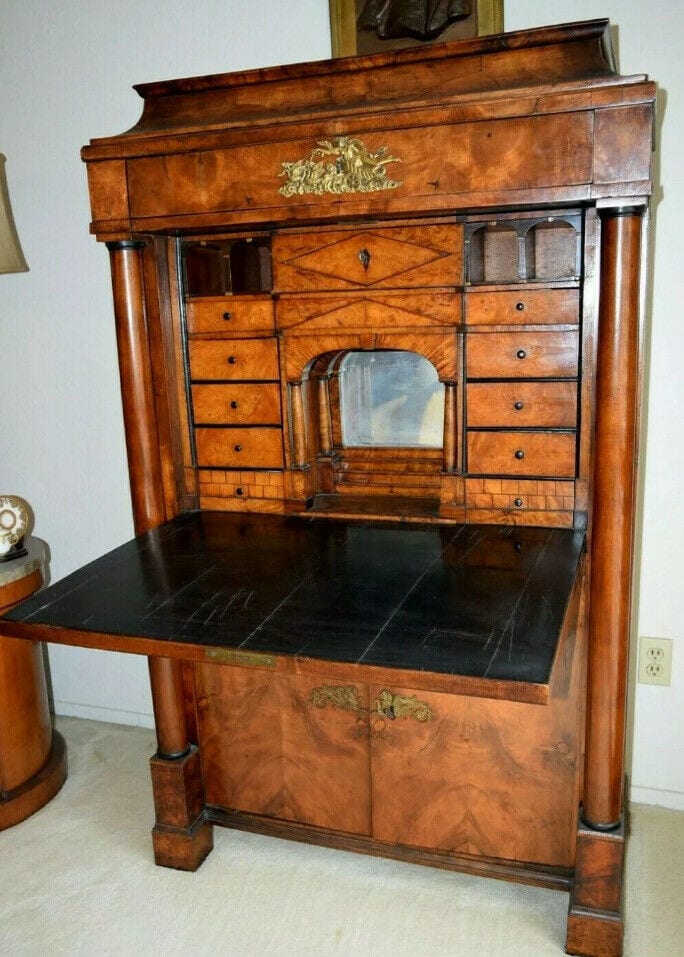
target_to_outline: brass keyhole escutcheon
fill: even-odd
[[[358,258],[367,273],[371,259],[371,253],[365,248],[358,251]]]

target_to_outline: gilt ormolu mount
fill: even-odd
[[[143,117],[131,131],[86,146],[94,234],[110,249],[134,516],[140,538],[97,563],[84,578],[53,587],[39,608],[24,604],[1,625],[3,634],[149,654],[159,749],[151,764],[157,817],[153,838],[158,863],[193,870],[210,850],[214,823],[570,890],[568,952],[591,955],[620,953],[624,713],[630,594],[642,232],[649,195],[654,86],[644,78],[617,75],[605,20],[371,57],[145,85]],[[387,779],[403,800],[385,800]]]

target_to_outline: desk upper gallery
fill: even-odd
[[[218,824],[571,890],[567,948],[573,954],[619,954],[622,940],[623,756],[639,368],[639,290],[645,213],[649,199],[654,87],[644,76],[622,77],[616,71],[607,21],[598,20],[394,53],[138,86],[145,108],[135,128],[85,146],[95,235],[110,251],[132,499],[138,538],[14,610],[0,627],[3,634],[149,655],[159,751],[152,760],[157,863],[192,870],[207,856]]]

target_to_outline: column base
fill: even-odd
[[[56,731],[52,732],[52,746],[46,764],[34,775],[19,786],[10,791],[0,795],[0,831],[19,823],[33,814],[50,801],[62,787],[67,777],[67,762],[66,747],[63,737]]]
[[[150,761],[156,818],[155,826],[152,832],[155,861],[158,865],[188,871],[196,871],[213,847],[213,826],[205,818],[203,784],[199,750],[194,744],[186,754],[178,758],[166,758],[156,755]]]
[[[583,825],[578,828],[575,880],[570,899],[567,928],[566,953],[580,957],[621,957],[623,950],[622,883],[625,839],[624,822],[612,832],[600,832]]]
[[[205,820],[203,813],[187,829],[160,824],[156,824],[152,831],[155,865],[186,871],[196,871],[201,865],[213,848],[213,825]]]

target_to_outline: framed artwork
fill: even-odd
[[[353,56],[472,37],[504,32],[503,0],[329,0],[333,57]]]

